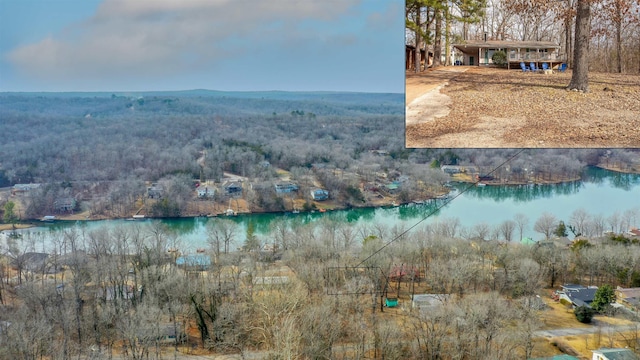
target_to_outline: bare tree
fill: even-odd
[[[504,220],[498,227],[498,231],[499,233],[505,241],[510,242],[511,242],[512,238],[513,232],[517,224],[515,221],[511,220]]]
[[[514,221],[516,222],[517,229],[518,227],[520,241],[521,241],[523,237],[523,233],[527,226],[529,222],[529,220],[527,216],[521,213],[517,213],[514,217]]]
[[[536,221],[534,225],[534,230],[544,235],[545,239],[549,239],[554,230],[558,224],[558,220],[552,213],[544,212]]]
[[[576,236],[581,235],[586,236],[590,236],[588,227],[591,217],[591,216],[583,207],[578,209],[574,210],[570,217],[570,221],[569,223]]]
[[[221,247],[222,245],[223,253],[225,254],[229,253],[230,245],[235,239],[236,236],[239,229],[237,224],[231,220],[225,219],[212,219],[207,224],[208,241],[217,256],[219,256]]]

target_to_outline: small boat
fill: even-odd
[[[480,187],[484,187],[487,185],[484,183],[477,183],[477,186]]]
[[[236,213],[233,209],[229,208],[225,211],[225,215],[230,216],[235,216],[236,214]]]
[[[55,216],[47,215],[48,216],[44,216],[41,220],[41,221],[46,222],[52,222],[56,220],[56,217]]]
[[[294,214],[297,214],[301,212],[297,209],[295,209],[291,212]]]

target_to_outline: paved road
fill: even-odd
[[[604,323],[597,323],[592,326],[584,328],[571,328],[547,330],[541,330],[536,332],[535,335],[539,337],[546,337],[548,338],[553,337],[564,336],[581,335],[597,333],[599,330],[605,333],[610,332],[625,332],[637,330],[640,330],[640,323],[636,323],[629,325],[612,325]]]

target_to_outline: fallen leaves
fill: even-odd
[[[435,138],[448,134],[457,133],[461,135],[446,147],[487,147],[478,141],[482,136],[465,140],[464,133],[470,131],[496,131],[495,127],[480,125],[492,118],[509,118],[521,126],[499,134],[486,134],[490,137],[500,136],[504,141],[504,147],[559,147],[640,147],[640,75],[590,73],[590,93],[565,91],[571,76],[570,72],[548,75],[524,73],[520,71],[488,68],[473,68],[460,74],[440,91],[452,99],[451,111],[448,115],[427,123],[423,123],[407,127],[407,140],[416,139]]]

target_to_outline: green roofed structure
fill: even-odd
[[[596,350],[592,350],[593,354],[593,360],[639,360],[640,358],[631,350],[627,348],[601,348]]]

